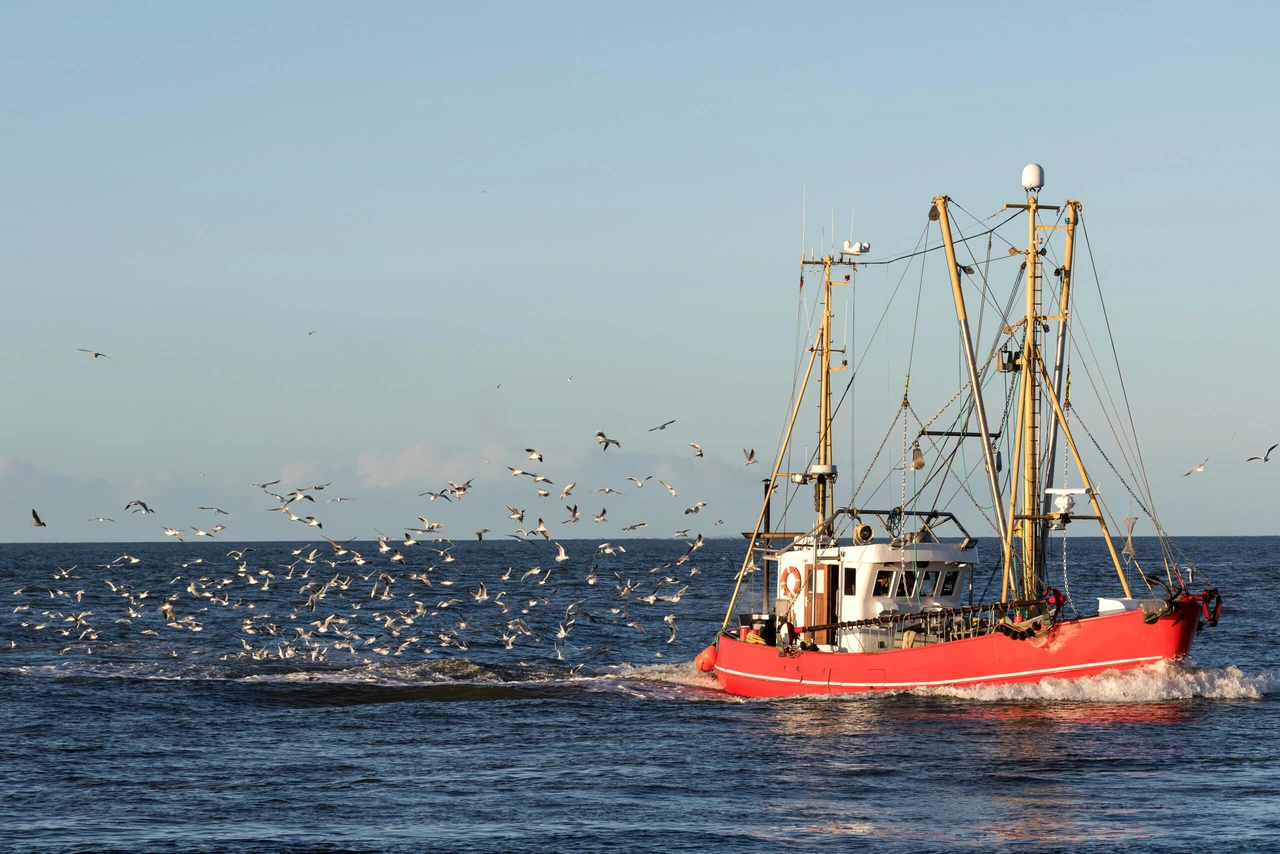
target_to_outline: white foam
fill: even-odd
[[[934,694],[981,702],[1016,701],[1038,701],[1113,703],[1141,703],[1209,698],[1216,699],[1259,699],[1280,683],[1276,675],[1268,672],[1250,676],[1234,666],[1217,669],[1204,669],[1187,662],[1160,662],[1149,666],[1122,671],[1112,671],[1095,676],[1072,679],[1049,678],[1039,682],[965,688],[938,688],[918,689],[916,693]]]
[[[692,662],[682,662],[635,666],[627,665],[618,666],[610,675],[614,678],[635,681],[666,684],[701,689],[723,693],[723,689],[712,674],[699,672]]]

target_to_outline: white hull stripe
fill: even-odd
[[[1067,666],[944,680],[924,680],[907,682],[831,682],[805,681],[801,679],[747,673],[722,667],[717,664],[714,669],[719,672],[750,679],[818,686],[823,685],[841,687],[866,687],[903,688],[926,686],[946,686],[1039,675],[1046,675],[1068,671],[1106,667],[1128,664],[1150,663],[1163,660],[1164,656],[1145,656],[1141,657],[1095,662],[1088,662]]]

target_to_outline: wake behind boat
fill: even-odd
[[[1213,586],[1192,594],[1187,562],[1160,525],[1134,437],[1113,402],[1127,479],[1097,446],[1101,458],[1160,535],[1162,572],[1148,574],[1136,556],[1131,537],[1136,517],[1126,516],[1123,549],[1113,539],[1114,522],[1077,442],[1077,429],[1096,442],[1071,402],[1069,364],[1073,356],[1091,368],[1075,345],[1073,276],[1082,204],[1071,199],[1059,207],[1039,203],[1044,170],[1034,163],[1022,171],[1026,202],[1003,206],[1015,212],[1003,225],[1025,211],[1027,248],[1008,252],[1023,259],[986,361],[978,365],[966,304],[966,289],[981,288],[981,298],[993,304],[987,265],[959,263],[956,245],[993,234],[1000,226],[960,235],[948,196],[935,197],[928,216],[940,229],[940,243],[906,258],[943,250],[968,380],[936,415],[924,422],[916,415],[905,384],[902,405],[877,454],[878,460],[895,432],[902,431],[902,499],[897,506],[858,506],[858,489],[843,507],[834,500],[837,472],[833,439],[832,374],[847,369],[847,358],[833,366],[832,323],[832,288],[852,284],[869,245],[845,241],[844,251],[801,261],[801,275],[822,274],[822,314],[800,385],[721,631],[697,660],[700,669],[713,672],[726,691],[746,697],[1013,683],[1086,676],[1185,657],[1201,628],[1218,623],[1222,601]],[[1080,615],[1071,596],[1053,587],[1046,572],[1051,532],[1063,536],[1065,585],[1067,526],[1076,522],[1097,524],[1106,543],[1120,589],[1098,599],[1097,614]],[[999,535],[1000,598],[974,603],[978,542],[939,497],[950,478],[982,513],[974,492],[989,493],[993,515],[986,520]],[[815,365],[818,383],[818,442],[803,469],[782,471]],[[782,486],[790,497],[811,486],[817,521],[806,531],[773,531],[772,496]],[[983,393],[1000,374],[1008,378],[1004,415],[994,426],[988,419]],[[957,466],[965,442],[981,444],[983,476]],[[747,581],[759,587],[760,611],[743,611]],[[1012,471],[1003,471],[1001,440],[1012,443]],[[924,486],[907,487],[907,472],[925,472]],[[1045,353],[1050,323],[1057,325],[1052,354]],[[1055,462],[1062,451],[1062,476],[1055,486]],[[1020,295],[1025,307],[1019,318],[1011,311]],[[1060,257],[1051,238],[1064,236]],[[909,418],[919,429],[909,437]]]

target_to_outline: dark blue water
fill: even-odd
[[[1278,594],[1278,538],[1192,538],[1179,543],[1224,592],[1224,622],[1198,637],[1191,662],[1087,680],[998,689],[938,690],[854,697],[745,701],[727,696],[688,664],[720,624],[743,542],[712,541],[683,566],[665,566],[685,552],[680,541],[629,542],[626,554],[598,557],[597,585],[585,583],[595,542],[566,543],[571,559],[557,568],[550,544],[459,543],[455,560],[414,579],[432,553],[408,548],[408,567],[393,566],[370,544],[357,545],[370,565],[289,564],[296,544],[257,544],[241,570],[222,543],[0,547],[0,721],[0,849],[18,851],[353,851],[792,850],[1261,851],[1280,847],[1280,705],[1272,694],[1277,667],[1268,609]],[[1093,596],[1116,594],[1098,541],[1073,541],[1067,578],[1077,606],[1091,613]],[[571,602],[583,609],[564,639],[554,637]],[[663,575],[679,579],[656,592],[681,601],[642,603]],[[336,574],[347,587],[331,586],[311,611],[306,599]],[[615,573],[640,585],[625,601],[617,598]],[[480,580],[510,608],[474,600]],[[104,568],[124,552],[141,560]],[[667,615],[674,615],[678,633],[668,644]]]

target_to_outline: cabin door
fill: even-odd
[[[821,564],[813,571],[809,612],[806,616],[806,625],[823,625],[837,622],[838,582],[838,564]],[[819,644],[830,644],[835,634],[832,630],[824,629],[814,632],[814,641]]]

